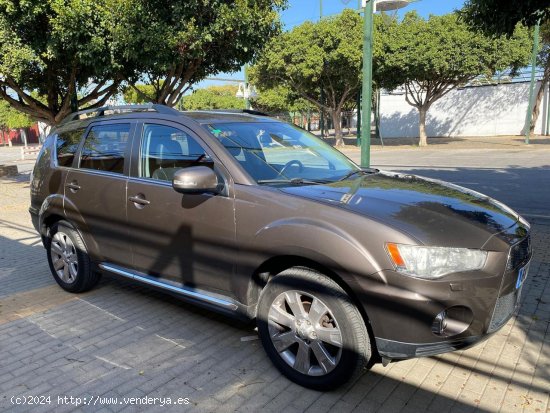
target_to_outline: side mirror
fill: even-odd
[[[217,176],[213,170],[205,166],[196,166],[178,170],[175,172],[172,183],[173,189],[177,192],[184,194],[196,194],[208,192],[214,193],[218,193],[218,180]]]

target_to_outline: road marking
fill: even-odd
[[[185,349],[186,347],[182,345],[171,339],[167,338],[164,337],[157,334],[155,334],[155,336],[161,339],[171,343],[177,346],[178,347]]]
[[[100,356],[95,356],[96,358],[107,363],[123,369],[128,370],[132,368],[124,365],[121,365],[107,359]]]
[[[531,214],[524,213],[520,213],[520,215],[524,217],[539,218],[546,219],[550,219],[550,215]]]
[[[86,300],[82,299],[83,298],[78,298],[79,300],[84,302],[97,309],[120,321],[126,321],[126,320],[119,317],[114,314],[91,303]]]

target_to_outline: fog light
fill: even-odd
[[[445,310],[441,312],[435,317],[435,318],[432,325],[432,332],[437,335],[443,335],[445,330],[447,327],[447,311]]]
[[[431,329],[435,335],[447,337],[457,335],[464,332],[470,325],[473,319],[473,313],[468,307],[462,306],[454,306],[446,309],[437,314],[433,321]]]

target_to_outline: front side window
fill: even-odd
[[[83,134],[85,128],[81,128],[75,130],[64,132],[58,134],[56,140],[56,146],[57,160],[58,166],[71,167],[74,159],[75,154],[77,150]]]
[[[285,123],[277,122],[242,122],[238,123],[223,123],[207,125],[209,130],[225,147],[257,183],[263,184],[279,184],[298,180],[322,182],[334,182],[361,170],[341,153],[308,132]]]
[[[169,126],[152,124],[145,124],[144,126],[141,150],[140,177],[166,181],[171,181],[176,171],[183,168],[201,165],[212,166],[212,161],[200,144],[192,137],[184,131]]]
[[[110,125],[104,125],[92,127],[86,138],[82,151],[80,163],[80,168],[110,172],[123,174],[124,169],[125,157],[125,153],[129,140],[130,124],[114,124]]]

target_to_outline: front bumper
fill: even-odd
[[[400,360],[421,357],[431,356],[468,348],[478,344],[489,338],[493,334],[486,334],[481,336],[472,336],[454,340],[430,343],[404,343],[380,338],[376,338],[376,345],[380,356],[393,360]]]
[[[442,280],[423,280],[411,278],[393,271],[387,270],[378,273],[379,281],[373,285],[363,287],[364,294],[361,300],[368,315],[375,338],[378,354],[387,359],[405,359],[438,354],[467,348],[482,342],[505,325],[519,307],[527,269],[529,265],[530,255],[515,268],[507,268],[507,253],[493,253],[484,270],[465,274],[458,274]],[[463,324],[464,328],[457,332],[437,334],[433,328],[436,315],[454,308],[467,309],[456,314],[468,314]]]

